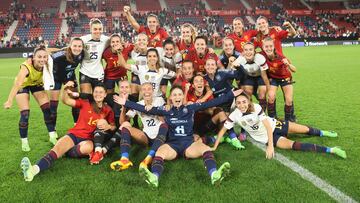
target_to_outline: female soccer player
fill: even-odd
[[[148,37],[149,37],[149,41],[148,46],[153,48],[158,47],[162,47],[162,42],[166,39],[168,38],[168,34],[164,28],[160,27],[160,25],[159,20],[157,16],[153,14],[149,14],[147,17],[147,26],[140,26],[133,16],[131,14],[131,10],[129,6],[124,6],[123,10],[126,17],[131,26],[134,28],[137,33],[140,33],[145,32]]]
[[[243,52],[242,56],[238,57],[233,64],[235,67],[240,65],[244,67],[245,73],[243,80],[241,80],[241,88],[250,96],[252,96],[254,91],[258,90],[257,94],[257,98],[260,104],[264,111],[266,111],[267,104],[266,99],[266,91],[270,89],[270,84],[269,80],[267,76],[268,65],[267,65],[265,57],[260,53],[256,53],[254,43],[248,42],[243,45]]]
[[[292,37],[296,35],[296,31],[292,25],[288,22],[287,21],[283,23],[283,26],[287,28],[287,30],[279,30],[274,27],[270,28],[269,27],[268,21],[266,17],[262,16],[261,16],[256,20],[256,25],[258,32],[256,36],[255,43],[256,46],[261,48],[262,50],[263,46],[263,41],[266,37],[270,37],[274,40],[274,44],[276,52],[281,55],[283,56],[282,48],[281,43],[282,40],[288,37]]]
[[[70,98],[67,92],[65,92],[67,88],[73,87],[74,83],[70,81],[64,87],[64,91],[62,94],[62,100],[65,104],[76,108],[80,108],[80,112],[78,121],[74,127],[69,130],[67,134],[60,139],[56,144],[44,157],[40,159],[36,165],[32,165],[28,157],[23,158],[20,165],[23,172],[25,181],[32,181],[36,175],[52,166],[56,160],[65,154],[70,157],[77,158],[84,157],[90,154],[93,150],[93,133],[96,128],[105,131],[115,129],[114,120],[114,116],[111,108],[104,103],[104,100],[106,96],[106,91],[105,87],[99,84],[95,86],[92,96],[89,100],[75,99]]]
[[[268,90],[268,115],[275,118],[277,117],[276,110],[276,93],[279,85],[283,91],[285,102],[284,110],[285,112],[285,120],[293,121],[297,120],[294,114],[293,95],[293,91],[292,78],[291,72],[296,72],[296,67],[290,63],[288,59],[281,55],[276,52],[273,38],[268,37],[263,40],[263,45],[264,55],[269,68],[268,73],[270,81],[270,86]]]
[[[176,73],[167,69],[160,67],[160,59],[158,51],[154,48],[150,48],[147,52],[147,61],[148,61],[147,65],[135,65],[127,64],[122,56],[119,55],[119,65],[129,70],[138,76],[141,84],[148,82],[149,82],[153,85],[154,91],[154,96],[158,97],[162,97],[162,93],[160,90],[160,83],[163,78],[168,79],[174,78],[176,75]]]
[[[245,92],[235,98],[236,108],[230,115],[229,118],[225,123],[223,129],[218,133],[218,137],[213,148],[215,150],[219,143],[219,141],[223,136],[226,131],[233,128],[235,124],[239,125],[249,133],[252,138],[261,143],[267,145],[266,152],[266,158],[271,159],[274,155],[274,146],[283,149],[289,149],[301,151],[310,151],[324,153],[331,153],[346,159],[346,152],[337,147],[326,147],[308,143],[304,143],[296,141],[293,141],[287,138],[288,134],[306,134],[310,136],[331,137],[337,137],[337,133],[335,132],[321,130],[311,127],[287,121],[282,122],[270,117],[266,116],[260,105],[252,103],[250,98]]]
[[[199,141],[194,142],[193,137],[193,117],[195,112],[204,109],[216,106],[222,103],[233,99],[233,97],[238,95],[243,90],[238,90],[233,92],[229,92],[226,96],[203,103],[198,103],[185,106],[183,105],[184,93],[181,87],[177,86],[173,86],[170,93],[170,97],[172,108],[167,112],[163,107],[153,108],[147,112],[144,106],[131,102],[119,97],[115,98],[116,102],[129,108],[145,113],[164,116],[166,122],[169,127],[169,132],[167,141],[158,149],[152,162],[151,173],[147,168],[140,165],[139,172],[146,181],[149,184],[154,187],[158,187],[158,180],[163,171],[164,160],[172,160],[181,155],[187,158],[198,158],[202,156],[206,167],[211,178],[212,184],[218,184],[226,176],[230,169],[230,165],[227,161],[217,170],[215,159],[210,147]]]
[[[90,32],[92,33],[81,37],[85,45],[84,52],[85,50],[85,55],[80,68],[80,89],[81,93],[86,94],[92,94],[92,87],[99,83],[103,82],[104,76],[104,69],[101,62],[103,52],[109,44],[109,37],[103,35],[103,24],[98,18],[94,18],[90,20]]]
[[[43,69],[47,67],[48,58],[48,54],[45,47],[39,47],[34,50],[33,56],[31,64],[25,62],[20,65],[20,70],[16,78],[13,86],[10,92],[7,100],[4,104],[4,108],[7,109],[11,108],[13,102],[14,96],[18,105],[20,112],[19,131],[21,139],[23,151],[30,151],[30,148],[28,140],[28,124],[30,112],[30,99],[29,94],[32,94],[39,105],[43,113],[44,119],[47,129],[49,133],[49,140],[54,146],[57,141],[57,134],[55,130],[54,120],[51,115],[49,100],[48,96],[43,87]]]
[[[219,59],[221,63],[225,69],[229,69],[233,68],[232,62],[233,62],[241,55],[240,52],[236,51],[234,48],[234,43],[233,39],[229,38],[230,37],[225,37],[223,40],[223,51],[219,57]]]
[[[234,18],[232,23],[233,25],[233,33],[230,33],[227,37],[232,39],[234,42],[236,52],[237,51],[241,53],[243,52],[243,44],[252,40],[252,38],[256,36],[258,32],[255,30],[250,30],[244,31],[244,23],[242,19],[243,18],[237,17],[235,18]]]
[[[167,134],[168,127],[164,122],[162,117],[155,116],[153,115],[149,115],[139,112],[133,110],[129,110],[126,114],[129,118],[133,118],[137,113],[140,118],[143,124],[143,128],[142,130],[132,127],[129,122],[122,123],[121,130],[117,131],[121,134],[120,151],[121,149],[121,158],[117,161],[111,163],[111,169],[120,171],[128,168],[133,165],[129,158],[130,155],[131,141],[132,138],[136,143],[146,146],[151,146],[148,156],[141,162],[146,168],[148,164],[150,164],[155,153],[160,146],[165,142]],[[142,105],[146,105],[150,106],[159,107],[163,106],[165,103],[163,99],[158,97],[153,97],[153,87],[151,83],[144,83],[141,87],[141,93],[143,100],[137,102]]]
[[[189,51],[194,49],[194,41],[197,35],[196,30],[196,29],[192,24],[188,23],[185,23],[181,25],[180,29],[181,34],[180,38],[176,43],[176,45],[178,49],[183,56],[184,59],[186,55]]]
[[[53,62],[53,73],[55,85],[54,84],[54,89],[50,90],[50,107],[52,116],[54,120],[54,124],[56,127],[57,114],[57,110],[60,92],[62,85],[67,83],[69,81],[73,81],[75,85],[72,89],[73,92],[78,92],[75,71],[76,67],[81,63],[83,58],[84,58],[84,54],[83,49],[84,49],[84,45],[83,41],[79,38],[73,38],[70,42],[69,46],[62,50],[51,55]],[[72,108],[72,115],[75,124],[77,121],[79,112],[77,108]]]

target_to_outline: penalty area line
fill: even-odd
[[[347,195],[335,187],[331,185],[324,180],[320,178],[310,171],[296,163],[297,162],[292,161],[280,153],[277,152],[274,158],[282,164],[289,168],[293,171],[298,174],[304,179],[310,182],[316,187],[323,191],[327,194],[332,198],[338,202],[356,203],[358,202],[351,197]],[[265,152],[266,151],[266,147],[262,144],[257,142],[251,138],[249,138],[250,142],[260,149]]]

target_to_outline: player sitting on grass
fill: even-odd
[[[53,165],[56,159],[60,158],[61,156],[65,154],[70,157],[79,158],[88,156],[93,150],[93,133],[96,128],[100,129],[104,131],[109,130],[115,130],[114,119],[114,115],[110,107],[104,103],[104,99],[106,96],[106,91],[105,87],[99,84],[94,87],[92,95],[94,96],[88,100],[78,99],[77,100],[70,98],[66,92],[62,92],[62,99],[65,104],[73,107],[80,108],[80,112],[78,121],[74,127],[70,129],[66,135],[59,139],[55,146],[42,158],[38,162],[36,165],[32,165],[28,157],[23,158],[20,165],[23,172],[25,181],[32,181],[35,175],[47,169]],[[74,83],[71,81],[65,84],[64,89],[71,87],[73,87]],[[105,119],[109,124],[98,125],[98,120]]]
[[[149,151],[148,156],[140,163],[146,168],[151,162],[158,148],[165,142],[168,129],[167,125],[163,122],[163,118],[153,115],[149,115],[139,112],[132,110],[130,110],[125,114],[129,117],[133,118],[137,114],[139,115],[143,124],[143,128],[142,130],[132,127],[130,123],[126,122],[122,123],[119,131],[121,139],[120,143],[121,157],[118,161],[115,161],[110,164],[111,169],[119,171],[124,170],[132,166],[133,164],[129,159],[131,144],[131,139],[140,144],[147,146],[151,146],[151,150]],[[153,87],[151,83],[144,83],[141,87],[141,92],[143,100],[137,102],[142,105],[147,105],[157,107],[163,106],[165,104],[164,100],[160,97],[153,97]]]
[[[169,133],[166,143],[159,147],[152,162],[151,172],[145,167],[140,166],[139,171],[140,175],[144,178],[147,183],[154,187],[158,187],[158,182],[164,168],[164,160],[173,160],[179,156],[183,156],[189,159],[203,157],[205,166],[211,178],[212,184],[219,184],[222,180],[230,171],[230,165],[227,161],[217,170],[215,159],[210,147],[204,144],[200,140],[195,142],[193,141],[193,126],[194,112],[215,106],[233,99],[234,95],[236,96],[242,92],[242,90],[238,90],[233,92],[230,92],[223,97],[203,103],[197,103],[185,106],[183,104],[185,94],[180,86],[173,86],[170,92],[170,98],[172,106],[170,110],[166,111],[164,107],[153,108],[148,111],[147,112],[145,107],[141,105],[128,101],[123,98],[115,98],[116,102],[129,108],[145,113],[164,116],[166,122],[169,127]]]
[[[283,149],[289,149],[301,151],[310,151],[322,153],[328,153],[335,154],[345,159],[346,157],[346,152],[338,147],[326,147],[308,143],[304,143],[296,141],[293,141],[287,138],[288,134],[306,134],[310,136],[331,137],[337,137],[337,132],[325,131],[288,121],[279,121],[273,118],[266,116],[260,105],[252,103],[249,96],[243,93],[235,98],[236,109],[229,115],[229,119],[225,122],[224,126],[218,134],[218,137],[213,148],[215,151],[220,141],[226,131],[233,128],[235,124],[238,124],[249,133],[252,138],[259,142],[267,145],[266,154],[266,158],[271,159],[274,155],[274,146]]]

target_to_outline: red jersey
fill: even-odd
[[[284,56],[283,52],[282,51],[281,41],[289,36],[288,35],[289,32],[285,30],[277,31],[273,28],[272,28],[268,31],[270,32],[266,35],[261,35],[260,37],[256,37],[255,42],[256,43],[254,43],[256,47],[260,47],[262,50],[262,40],[265,38],[270,36],[274,41],[274,45],[276,52],[283,56]]]
[[[193,63],[193,65],[195,73],[200,72],[201,72],[205,73],[205,69],[204,67],[207,59],[209,58],[213,58],[217,62],[219,61],[218,56],[214,53],[209,53],[207,49],[206,52],[205,56],[201,57],[198,56],[195,49],[194,50],[190,50],[188,54],[186,55],[185,60],[191,60]]]
[[[199,99],[201,99],[204,95],[205,97],[206,91],[204,88],[203,94],[200,97],[195,95],[195,88],[194,90],[193,88],[189,90],[187,94],[187,101],[195,102]],[[205,102],[212,100],[214,98],[212,94]]]
[[[194,47],[194,43],[193,42],[189,45],[187,45],[184,41],[180,39],[180,41],[179,39],[176,43],[177,48],[178,46],[179,51],[189,51],[195,49]]]
[[[279,79],[283,79],[292,78],[291,73],[287,66],[282,62],[282,59],[286,58],[285,57],[279,54],[276,54],[276,56],[274,59],[270,60],[265,53],[262,53],[262,55],[264,55],[266,59],[266,62],[269,68],[268,70],[268,74],[270,78]]]
[[[93,137],[93,132],[94,132],[96,128],[96,124],[99,119],[105,119],[110,124],[115,125],[114,114],[112,110],[108,105],[104,105],[102,109],[100,114],[95,113],[89,101],[81,99],[77,99],[76,101],[75,108],[80,108],[80,111],[78,120],[75,126],[67,132],[73,134],[77,137],[87,139],[92,139]]]
[[[108,47],[104,52],[102,58],[105,59],[106,63],[107,63],[105,68],[104,71],[105,75],[105,79],[115,80],[120,79],[126,79],[127,75],[127,69],[126,69],[123,67],[117,65],[118,60],[118,56],[117,53],[113,53],[111,50],[111,47]],[[122,54],[126,62],[128,59],[130,54],[134,47],[134,45],[131,45],[123,49]]]
[[[251,41],[257,35],[258,31],[254,30],[250,30],[243,32],[244,33],[240,36],[239,36],[235,33],[230,33],[227,37],[232,39],[234,42],[235,50],[241,53],[242,51],[243,53],[243,45],[247,42]]]
[[[148,46],[151,47],[162,47],[162,42],[166,39],[168,38],[168,34],[165,29],[160,27],[160,28],[157,29],[156,33],[151,33],[149,28],[144,26],[140,26],[138,33],[140,33],[145,32],[148,37],[149,43],[148,41]]]
[[[188,81],[181,75],[179,76],[174,80],[173,85],[176,85],[181,86],[183,91],[185,91],[185,87],[188,82],[189,84],[189,81]]]

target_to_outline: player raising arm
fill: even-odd
[[[267,145],[266,152],[266,158],[271,159],[274,155],[274,146],[283,149],[290,149],[300,151],[310,151],[322,153],[328,153],[335,154],[343,158],[346,158],[346,152],[337,147],[326,147],[308,143],[304,143],[288,139],[288,134],[305,134],[309,136],[332,137],[337,137],[337,133],[335,132],[321,130],[292,122],[286,121],[282,122],[270,117],[266,116],[260,105],[252,103],[249,96],[243,93],[235,98],[236,109],[230,114],[229,118],[225,123],[223,127],[218,134],[218,137],[213,148],[215,150],[219,143],[219,141],[223,136],[226,131],[232,129],[236,123],[249,133],[252,138],[261,143]]]

